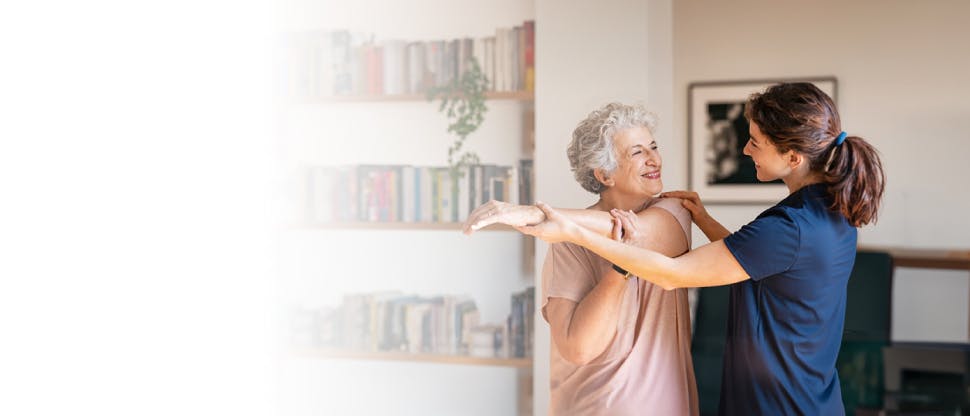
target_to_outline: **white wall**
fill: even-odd
[[[585,207],[595,202],[595,197],[582,189],[572,176],[565,153],[573,129],[589,112],[610,101],[645,103],[662,117],[656,139],[663,147],[670,141],[671,83],[670,57],[671,47],[669,1],[651,1],[613,0],[597,2],[536,0],[537,35],[536,40],[536,156],[535,163],[537,199],[555,206],[572,207]],[[534,379],[535,415],[547,414],[549,395],[549,343],[548,324],[537,315],[535,340],[536,361]],[[539,242],[537,252],[537,277],[547,248],[545,243]],[[665,176],[665,184],[679,180]],[[670,157],[665,147],[665,156]]]
[[[271,31],[266,28],[267,1],[169,1],[151,4],[92,0],[87,2],[4,3],[0,12],[0,40],[4,64],[0,66],[0,196],[0,321],[1,415],[199,415],[204,414],[265,415],[274,413],[272,322],[275,284],[273,246],[276,212],[268,84]]]
[[[860,230],[860,244],[942,248],[970,248],[970,221],[963,214],[970,211],[970,194],[965,181],[970,138],[966,125],[970,111],[970,77],[970,55],[966,43],[970,33],[965,17],[970,15],[970,3],[958,0],[925,2],[867,0],[850,2],[831,0],[803,3],[754,0],[723,2],[687,0],[674,3],[674,79],[676,119],[674,126],[677,148],[686,148],[686,93],[690,81],[756,79],[830,75],[838,77],[838,99],[844,130],[867,139],[880,150],[889,181],[878,224]],[[969,277],[966,272],[933,272],[901,268],[896,275],[894,299],[894,338],[901,340],[968,341]],[[766,207],[711,207],[710,211],[730,229],[736,229]],[[698,232],[694,242],[706,241]]]

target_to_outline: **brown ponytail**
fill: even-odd
[[[833,148],[832,162],[824,176],[825,182],[829,184],[829,193],[832,197],[832,209],[842,213],[854,227],[858,227],[875,222],[885,183],[885,177],[878,153],[873,146],[860,137],[848,136],[842,144]]]
[[[830,209],[840,213],[855,227],[875,222],[885,186],[885,176],[878,153],[874,147],[859,136],[848,136],[841,144],[836,141],[842,131],[839,115],[831,98],[811,83],[785,83],[772,86],[762,93],[755,93],[749,98],[745,111],[748,120],[757,124],[781,152],[793,150],[808,157],[810,170],[828,184],[828,190],[832,200]]]

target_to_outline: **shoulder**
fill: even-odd
[[[792,211],[789,207],[775,206],[763,212],[753,221],[743,226],[737,231],[726,237],[723,242],[738,262],[753,280],[757,280],[784,272],[790,269],[798,260],[802,245],[802,237],[801,228]]]
[[[802,221],[802,216],[799,208],[783,205],[776,205],[764,211],[753,221],[747,225],[759,225],[763,227],[780,228],[798,230]]]
[[[671,198],[659,198],[648,207],[646,211],[650,212],[665,213],[670,215],[665,215],[666,217],[675,220],[685,229],[689,229],[692,221],[690,212],[683,206],[683,200],[679,198]]]
[[[690,212],[682,206],[682,200],[678,198],[658,198],[650,202],[649,206],[637,215],[642,224],[645,222],[647,227],[664,236],[672,236],[680,230],[684,236],[687,249],[691,247],[691,228],[692,220]],[[678,248],[677,253],[684,252]]]
[[[672,213],[689,212],[683,206],[683,199],[677,198],[667,197],[662,198],[656,198],[653,202],[648,208],[656,208],[665,210]]]
[[[776,205],[764,211],[754,220],[744,225],[738,230],[724,239],[725,243],[732,252],[737,248],[744,246],[759,247],[763,249],[772,250],[782,246],[791,247],[797,250],[801,243],[801,221],[799,221],[798,209],[782,205]]]
[[[800,237],[802,228],[811,228],[813,221],[809,218],[812,216],[810,210],[807,206],[801,204],[793,205],[780,204],[772,207],[761,213],[751,224],[757,223],[764,227],[768,227],[778,229],[784,229],[792,231],[796,236]]]
[[[683,200],[679,198],[672,198],[669,197],[665,198],[658,198],[651,202],[644,211],[650,213],[660,213],[664,212],[672,215],[675,219],[680,220],[681,218],[686,216],[689,221],[690,215],[688,210],[684,208],[682,202]]]

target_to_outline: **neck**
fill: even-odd
[[[798,172],[792,172],[794,173],[782,179],[788,188],[790,193],[793,193],[806,186],[821,182],[821,179],[817,175],[803,174],[798,174]]]
[[[609,192],[600,193],[600,200],[590,208],[606,211],[610,211],[612,209],[627,210],[635,212],[638,212],[642,210],[652,201],[653,197],[639,198],[634,198],[626,196],[622,196]]]

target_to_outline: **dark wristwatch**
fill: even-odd
[[[634,276],[632,274],[621,267],[615,264],[611,264],[613,269],[624,277],[624,280],[629,280],[629,279]]]

